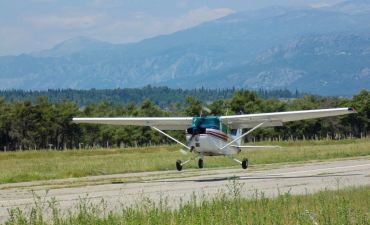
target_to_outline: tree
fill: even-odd
[[[0,98],[0,150],[2,150],[5,148],[9,149],[10,139],[11,139],[10,136],[9,132],[10,130],[10,121],[11,123],[10,114],[10,105],[7,103],[6,103],[4,99]]]
[[[370,133],[370,90],[362,90],[360,93],[354,96],[351,102],[352,107],[357,111],[357,115],[351,115],[346,118],[347,125],[352,127],[353,136],[354,135],[358,136],[362,133]]]
[[[80,126],[71,122],[72,118],[77,115],[79,115],[79,110],[75,103],[70,102],[64,101],[56,105],[53,117],[55,125],[54,126],[55,131],[54,132],[54,145],[59,149],[67,147],[68,148],[72,148],[78,146],[83,135],[82,131]]]
[[[191,96],[188,96],[186,99],[186,106],[184,110],[185,114],[185,115],[190,116],[200,116],[200,115],[202,112],[202,106],[203,106],[201,101]],[[207,113],[205,112],[204,112],[202,113]]]
[[[218,116],[225,115],[227,114],[230,107],[228,102],[222,99],[220,99],[213,102],[208,106],[211,111],[212,114]]]
[[[232,98],[230,104],[231,109],[235,114],[248,113],[246,114],[260,112],[261,110],[261,104],[263,100],[259,97],[257,96],[256,92],[252,91],[237,91]]]

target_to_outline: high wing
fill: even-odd
[[[125,125],[142,126],[146,126],[155,127],[161,130],[184,130],[191,127],[192,121],[192,117],[120,117],[113,118],[73,118],[73,122],[76,123],[100,124],[113,125]]]
[[[334,116],[356,113],[352,108],[335,108],[333,109],[327,109],[311,110],[297,111],[281,112],[269,113],[249,114],[229,116],[221,116],[220,119],[222,123],[226,124],[231,128],[252,128],[262,123],[263,123],[260,127],[265,127],[282,126],[286,122],[309,119]],[[184,130],[188,128],[192,125],[192,117],[115,117],[113,118],[73,118],[74,123],[102,124],[111,125],[122,125],[145,126],[155,127],[161,130]]]
[[[221,116],[220,119],[223,123],[228,125],[231,129],[242,128],[252,128],[262,123],[264,124],[259,127],[267,127],[282,126],[286,122],[301,120],[318,118],[336,116],[354,113],[357,112],[352,108],[333,108],[331,109],[305,110],[301,111],[276,112],[272,113],[247,114],[241,115],[225,116]]]

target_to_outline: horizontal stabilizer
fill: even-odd
[[[280,146],[270,146],[272,145],[266,146],[251,146],[253,145],[242,146],[232,145],[233,147],[244,148],[283,148]]]

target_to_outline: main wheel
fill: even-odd
[[[242,161],[242,167],[243,169],[247,169],[248,167],[248,159],[246,158],[245,157]]]
[[[204,168],[204,163],[203,159],[200,158],[198,161],[198,166],[200,169]]]
[[[181,160],[177,160],[176,163],[176,169],[179,171],[183,170],[182,169]]]

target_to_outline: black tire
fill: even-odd
[[[176,169],[179,171],[183,170],[182,169],[181,160],[177,160],[176,163]]]
[[[247,169],[248,167],[248,163],[249,165],[248,160],[249,159],[245,158],[242,160],[242,167],[243,169]]]
[[[200,169],[204,168],[204,163],[203,159],[199,159],[198,162],[198,166]]]

